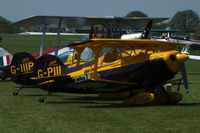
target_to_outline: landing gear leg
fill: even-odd
[[[44,95],[43,94],[41,98],[39,98],[39,102],[42,102],[43,103],[45,98],[53,93],[49,91],[48,94]]]
[[[14,91],[13,90],[13,95],[16,96],[18,95],[18,92],[25,86],[22,86],[18,88]]]
[[[171,99],[168,93],[165,89],[164,86],[161,86],[161,89],[166,96],[169,104],[170,103],[171,103],[172,100]]]
[[[178,84],[177,92],[178,91],[180,91],[180,87],[181,83],[182,80],[180,80]]]

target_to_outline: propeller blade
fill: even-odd
[[[184,62],[183,64],[182,62],[180,66],[181,68],[181,72],[184,85],[184,86],[186,90],[187,95],[189,95],[189,89],[187,76],[185,66]]]

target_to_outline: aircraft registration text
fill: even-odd
[[[32,62],[25,62],[27,63],[23,63],[18,66],[20,67],[17,67],[13,65],[10,67],[11,74],[15,75],[18,71],[22,73],[28,73],[32,72],[32,67],[33,69],[34,63]]]
[[[41,69],[38,70],[37,73],[38,78],[41,78],[55,76],[60,76],[61,74],[61,66],[59,65],[60,66],[49,67],[45,70],[47,71],[44,71]]]

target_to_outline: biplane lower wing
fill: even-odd
[[[130,83],[117,81],[107,80],[95,80],[87,79],[76,82],[75,83],[75,79],[73,79],[68,76],[57,76],[53,77],[49,77],[48,79],[42,78],[44,79],[34,79],[37,80],[38,84],[37,84],[41,89],[53,92],[55,91],[58,92],[72,93],[91,94],[107,93],[116,92],[122,92],[130,90],[133,90],[138,88],[138,84],[134,83]],[[53,86],[52,90],[50,90],[49,86]],[[56,88],[56,90],[53,90],[53,88]]]

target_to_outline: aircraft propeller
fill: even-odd
[[[184,86],[186,90],[187,95],[189,95],[189,89],[187,76],[185,67],[185,63],[181,63],[180,68],[181,66],[181,72],[184,85]]]
[[[182,78],[183,82],[187,95],[189,95],[189,89],[187,76],[186,71],[185,64],[183,61],[180,65]],[[178,51],[179,51],[181,55],[182,52],[180,46],[180,44],[177,38],[178,47]]]
[[[180,65],[182,78],[184,85],[187,95],[189,95],[189,89],[187,76],[186,71],[185,64],[183,61]],[[177,40],[178,45],[178,49],[181,55],[182,52],[180,48],[179,41]]]

